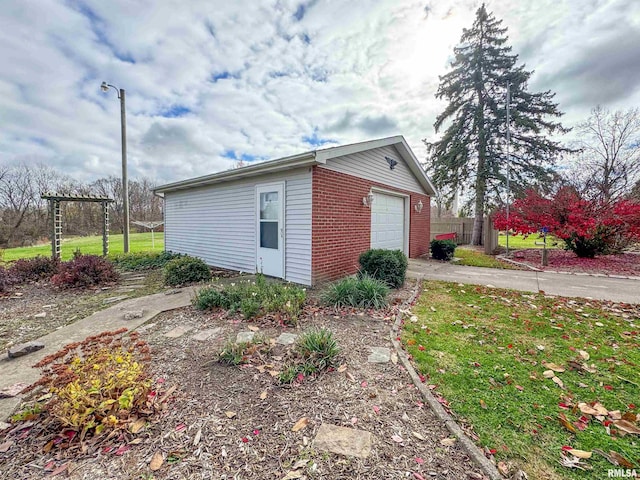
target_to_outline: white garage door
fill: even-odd
[[[378,193],[374,193],[374,199],[371,210],[371,247],[376,248],[389,249],[393,250],[398,249],[404,251],[404,216],[405,212],[404,203],[404,198],[395,196]]]

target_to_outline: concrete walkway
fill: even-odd
[[[39,339],[44,344],[45,348],[29,355],[13,359],[8,359],[5,353],[0,360],[0,390],[18,383],[31,384],[40,378],[40,370],[31,367],[46,356],[60,350],[64,345],[74,342],[83,340],[87,337],[105,331],[113,331],[124,327],[132,330],[146,322],[160,313],[189,305],[196,287],[189,287],[123,301],[55,331]],[[0,422],[4,421],[13,411],[21,401],[20,397],[0,399]],[[138,318],[124,319],[127,313],[132,314]]]
[[[456,282],[460,283],[485,285],[531,292],[537,292],[541,290],[548,294],[569,297],[576,297],[630,303],[640,303],[640,278],[621,278],[598,276],[583,274],[568,274],[543,272],[496,269],[465,266],[431,260],[417,259],[410,259],[407,273],[408,277]]]

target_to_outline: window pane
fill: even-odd
[[[263,248],[278,249],[278,222],[272,222],[264,221],[260,223],[260,247]]]
[[[278,220],[279,202],[278,196],[278,192],[276,191],[274,192],[270,192],[260,193],[260,219],[267,220]]]

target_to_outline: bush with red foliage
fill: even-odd
[[[29,259],[21,259],[12,263],[10,269],[17,281],[21,282],[30,281],[36,281],[45,279],[49,279],[58,271],[59,265],[59,260],[43,256],[39,256]]]
[[[118,279],[118,275],[112,263],[102,257],[89,255],[81,255],[67,262],[60,263],[58,273],[51,278],[52,283],[57,286],[63,288],[82,288],[105,284],[114,282]]]
[[[494,217],[494,227],[501,230],[509,229],[520,234],[530,234],[543,229],[564,241],[567,249],[573,251],[579,257],[592,258],[597,255],[618,253],[632,242],[640,240],[640,203],[624,200],[608,203],[586,200],[570,187],[563,187],[551,198],[546,198],[532,190],[527,191],[524,198],[516,200],[511,207],[508,223],[505,210],[498,211]]]

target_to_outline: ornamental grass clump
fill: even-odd
[[[337,308],[345,307],[368,308],[379,309],[384,308],[387,304],[387,296],[389,292],[389,288],[384,281],[370,277],[367,273],[359,277],[347,277],[331,284],[322,292],[321,297],[322,303]]]
[[[316,375],[334,366],[339,353],[339,349],[336,341],[331,331],[325,328],[308,330],[300,335],[292,351],[292,357],[283,368],[278,377],[279,384],[290,384],[296,381],[301,381],[306,377],[312,375]]]
[[[154,397],[151,392],[152,382],[149,372],[150,350],[146,342],[140,339],[137,331],[125,336],[127,328],[103,333],[66,346],[61,350],[44,358],[34,366],[42,369],[43,375],[39,380],[25,389],[23,394],[34,390],[45,390],[47,394],[40,397],[46,399],[43,405],[37,402],[26,410],[13,417],[13,421],[38,420],[50,423],[50,427],[64,433],[70,443],[75,438],[82,440],[91,437],[98,437],[113,430],[124,429],[134,433],[141,428],[131,426],[155,412]],[[44,447],[47,451],[59,444],[53,443]]]

